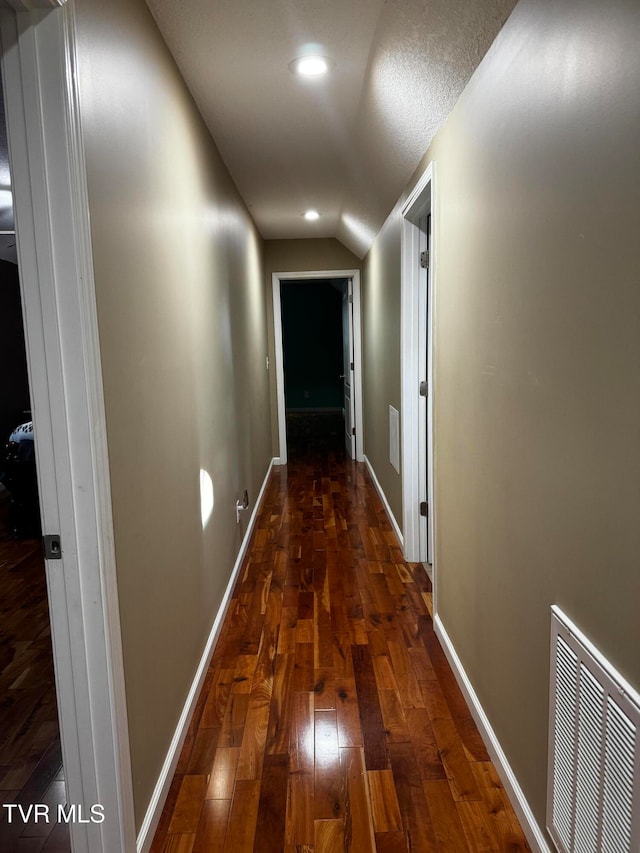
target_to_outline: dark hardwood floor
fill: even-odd
[[[57,804],[66,802],[54,680],[49,617],[44,564],[39,540],[13,540],[6,529],[6,500],[0,503],[0,795],[2,799],[0,814],[0,853],[68,853],[70,847],[68,826],[56,823]],[[25,814],[31,804],[49,805],[49,823],[41,817],[37,822],[31,817],[25,823],[14,809],[11,822],[6,804],[21,804]]]
[[[431,617],[431,585],[422,567],[405,563],[387,517],[363,465],[345,460],[340,429],[323,435],[304,432],[289,443],[289,466],[274,470],[255,531],[197,707],[152,847],[152,853],[246,853],[422,852],[529,851],[525,838],[436,638]]]

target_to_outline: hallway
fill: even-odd
[[[294,444],[288,467],[274,468],[249,553],[238,581],[151,850],[155,853],[194,853],[204,851],[286,853],[426,851],[526,851],[530,850],[432,629],[431,586],[422,566],[405,563],[381,503],[363,464],[350,463],[334,438],[331,448],[324,438],[322,451],[303,452]]]

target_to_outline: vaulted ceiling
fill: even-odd
[[[517,0],[188,0],[146,0],[230,172],[264,238],[336,237],[361,257],[392,208],[434,136],[514,6]],[[329,75],[305,80],[288,70],[292,59],[310,53],[322,54],[333,63]],[[309,223],[302,216],[307,208],[317,208],[321,218]]]

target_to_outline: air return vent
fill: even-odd
[[[560,853],[637,853],[640,849],[640,697],[555,605],[552,610],[551,672],[547,827]]]

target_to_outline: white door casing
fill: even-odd
[[[82,805],[86,817],[92,804],[104,807],[105,821],[69,824],[74,853],[109,853],[135,850],[135,831],[111,507],[107,447],[84,156],[77,89],[73,0],[60,9],[47,11],[1,11],[2,67],[13,187],[17,243],[43,527],[44,533],[61,535],[62,559],[46,561],[46,569],[60,725],[68,803]],[[39,1],[50,8],[58,3]],[[25,0],[27,8],[37,3]]]
[[[434,355],[433,332],[435,302],[434,241],[429,241],[427,232],[428,214],[435,211],[434,166],[431,162],[408,197],[402,209],[401,302],[402,412],[401,420],[402,444],[403,529],[405,558],[410,561],[420,561],[432,564],[434,580],[434,602],[436,597],[434,480],[435,464],[433,449],[433,403],[434,399],[433,364]],[[420,254],[429,249],[428,268],[421,267]],[[420,503],[427,501],[428,517],[421,517]],[[421,396],[421,383],[426,383],[427,396]]]
[[[352,373],[352,408],[356,431],[355,438],[355,459],[360,462],[364,460],[363,433],[362,366],[362,343],[360,297],[360,270],[325,270],[315,271],[272,273],[272,283],[276,376],[278,422],[279,454],[275,460],[275,464],[287,465],[286,418],[282,325],[280,282],[287,280],[302,280],[347,278],[352,281],[353,355],[354,369]]]

